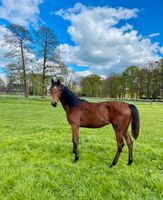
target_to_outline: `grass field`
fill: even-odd
[[[138,105],[141,119],[141,129],[139,137],[134,143],[134,163],[130,166],[127,165],[128,151],[126,144],[116,167],[110,168],[108,167],[111,163],[115,154],[116,146],[115,136],[111,125],[100,129],[80,129],[80,138],[79,145],[80,159],[78,163],[73,164],[72,143],[71,129],[66,120],[65,114],[60,104],[57,108],[50,107],[50,101],[40,101],[37,99],[24,100],[23,98],[14,98],[0,97],[0,199],[5,200],[11,199],[12,200],[65,200],[85,200],[134,199],[149,199],[154,200],[163,199],[163,104],[151,104]]]

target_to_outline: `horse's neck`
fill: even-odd
[[[63,107],[65,111],[68,111],[73,107],[80,103],[81,100],[72,93],[68,88],[64,87],[63,90],[60,100]]]
[[[71,109],[70,108],[64,99],[61,98],[60,100],[63,107],[66,112],[67,112]]]

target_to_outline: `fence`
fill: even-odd
[[[150,104],[152,105],[154,103],[162,103],[163,105],[163,99],[144,99],[128,98],[107,98],[91,97],[84,97],[84,99],[90,101],[94,102],[107,101],[121,101],[130,103],[139,104],[144,104],[148,103],[146,104]]]
[[[163,99],[144,99],[128,98],[107,98],[91,97],[81,97],[81,98],[91,102],[110,101],[120,101],[136,104],[163,104]],[[0,99],[3,98],[15,98],[19,99],[24,98],[23,95],[24,94],[8,94],[1,92],[0,93]],[[39,100],[50,101],[50,96],[45,96],[47,97],[43,98],[43,100],[41,96],[28,96],[27,100]]]

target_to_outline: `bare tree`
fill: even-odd
[[[159,64],[160,68],[160,75],[161,89],[161,98],[163,98],[163,58],[161,59],[160,60],[160,66]]]
[[[12,71],[17,72],[22,75],[21,76],[23,81],[23,87],[24,95],[26,98],[28,94],[27,85],[27,70],[26,65],[28,58],[26,57],[26,53],[30,51],[29,44],[31,41],[31,37],[29,31],[23,27],[19,25],[14,24],[10,24],[8,28],[9,28],[10,32],[4,36],[4,45],[7,45],[9,50],[6,54],[5,56],[10,59],[11,58],[15,58],[15,63],[8,65],[8,69]]]
[[[36,51],[39,57],[43,59],[42,62],[42,96],[46,95],[46,81],[48,77],[52,74],[58,66],[59,65],[54,64],[55,62],[55,55],[54,57],[55,50],[59,43],[55,34],[54,31],[46,27],[42,26],[40,26],[38,30],[35,33],[35,38],[36,46]]]

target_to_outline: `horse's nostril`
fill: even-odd
[[[57,102],[53,102],[55,103],[51,102],[51,104],[54,108],[55,107],[57,106]]]

